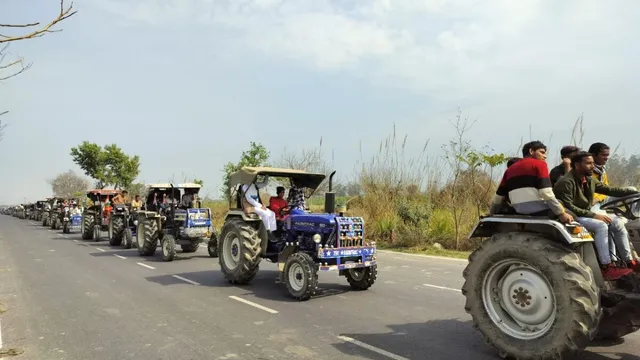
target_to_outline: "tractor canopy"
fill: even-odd
[[[182,194],[181,190],[184,190],[184,193],[198,194],[202,186],[196,183],[178,183],[174,184],[170,183],[159,183],[155,184],[147,184],[148,189],[147,202],[148,203],[152,202],[156,193],[159,199],[162,200],[162,195],[166,194],[167,195],[179,200],[181,199]]]
[[[316,173],[311,173],[301,170],[286,169],[282,168],[260,167],[243,167],[238,171],[231,174],[229,178],[229,186],[234,187],[240,184],[250,184],[256,181],[257,177],[267,175],[271,177],[276,177],[293,179],[295,181],[303,187],[315,190],[322,182],[326,178],[326,174]]]
[[[98,201],[100,202],[104,202],[105,201],[107,197],[112,197],[116,195],[121,193],[121,190],[105,189],[94,189],[87,191],[87,197],[94,203]]]

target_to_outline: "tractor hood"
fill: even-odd
[[[299,215],[291,215],[286,218],[286,228],[291,230],[306,231],[313,231],[313,230],[324,233],[331,233],[335,228],[336,224],[335,220],[336,216],[335,214],[301,214]]]

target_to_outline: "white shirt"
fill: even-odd
[[[269,177],[265,176],[264,180],[262,182],[258,182],[250,184],[245,184],[242,186],[242,190],[245,194],[246,200],[254,207],[258,208],[262,208],[262,203],[261,205],[259,201],[258,189],[261,189],[268,185]]]

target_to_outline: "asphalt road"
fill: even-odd
[[[19,348],[25,351],[15,359],[53,360],[170,359],[242,359],[253,360],[276,359],[466,359],[483,360],[498,359],[497,354],[483,342],[481,336],[471,327],[470,318],[463,310],[463,298],[459,290],[463,281],[461,273],[467,261],[380,252],[378,281],[369,291],[360,292],[350,291],[345,279],[333,273],[320,274],[322,294],[306,302],[290,300],[283,284],[276,284],[276,266],[265,261],[257,278],[249,286],[232,286],[223,279],[216,259],[209,258],[203,245],[196,253],[181,255],[171,263],[162,262],[160,248],[154,257],[139,257],[136,249],[127,250],[110,248],[107,242],[84,242],[78,234],[61,234],[33,222],[0,215],[0,303],[6,310],[0,317],[1,338],[4,349]],[[623,344],[604,344],[592,348],[580,359],[593,360],[616,359],[640,360],[640,332],[628,336]]]

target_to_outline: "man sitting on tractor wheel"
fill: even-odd
[[[572,170],[558,180],[554,188],[556,195],[570,211],[577,215],[577,221],[589,231],[593,233],[599,259],[604,277],[609,280],[616,280],[634,271],[640,272],[640,267],[633,258],[631,253],[628,234],[623,222],[617,216],[598,213],[591,211],[594,194],[598,193],[613,196],[624,196],[636,194],[637,191],[607,186],[592,176],[594,171],[594,160],[592,154],[580,150],[571,160]],[[609,241],[609,231],[613,232],[613,238],[622,258],[631,269],[615,267],[611,259]]]
[[[278,195],[270,197],[269,202],[269,207],[275,214],[277,220],[283,220],[282,212],[288,211],[288,203],[286,199],[284,199],[285,192],[285,188],[279,185],[276,190]]]
[[[494,197],[490,212],[492,214],[503,212],[507,197],[512,209],[518,214],[528,215],[549,216],[550,209],[563,223],[571,223],[573,218],[555,196],[552,189],[546,159],[546,147],[541,141],[533,141],[524,145],[522,151],[524,157],[507,168]]]

